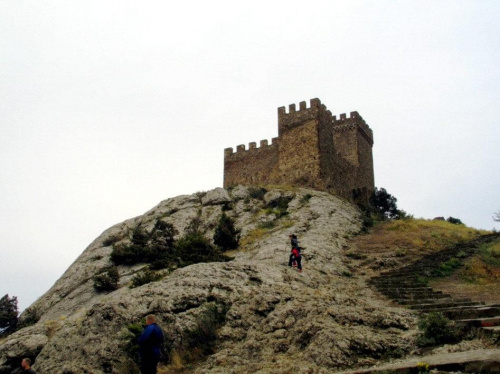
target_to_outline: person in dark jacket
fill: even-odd
[[[164,335],[162,330],[156,323],[156,319],[154,315],[148,315],[146,318],[146,323],[147,325],[138,340],[140,351],[141,364],[140,367],[142,374],[157,374],[157,368],[161,354],[161,349],[164,339]]]
[[[23,369],[22,373],[35,374],[36,374],[34,370],[32,369],[31,368],[31,359],[29,358],[24,358],[23,360],[22,358],[21,366]]]

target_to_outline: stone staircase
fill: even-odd
[[[430,276],[439,268],[441,264],[455,257],[460,252],[462,259],[473,255],[482,244],[500,238],[500,232],[495,234],[485,235],[465,244],[458,245],[427,256],[416,262],[399,269],[383,273],[379,276],[371,279],[370,283],[381,293],[398,304],[422,313],[440,312],[448,318],[461,325],[466,329],[478,329],[479,332],[488,336],[492,336],[500,342],[500,304],[485,305],[485,303],[473,301],[469,299],[458,299],[442,292],[434,290],[423,282],[422,278]],[[500,292],[500,290],[491,290],[495,292]]]

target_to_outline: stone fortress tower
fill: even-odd
[[[294,104],[290,104],[288,114],[283,106],[278,109],[278,137],[272,139],[272,143],[268,144],[267,140],[262,140],[258,148],[255,142],[249,143],[249,149],[245,150],[245,145],[238,145],[235,153],[231,147],[224,150],[224,188],[239,185],[294,185],[310,187],[315,189],[332,191],[345,198],[366,200],[374,189],[373,159],[372,155],[373,137],[372,131],[360,115],[356,112],[351,112],[349,118],[341,113],[338,120],[318,98],[310,100],[310,105],[308,109],[305,101],[300,102],[298,112]]]

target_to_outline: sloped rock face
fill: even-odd
[[[12,363],[18,365],[22,356],[36,356],[35,368],[38,374],[61,373],[66,370],[76,373],[98,373],[125,372],[128,361],[125,351],[126,325],[139,322],[147,314],[154,313],[174,346],[180,338],[181,331],[192,325],[207,303],[215,301],[228,305],[226,322],[220,330],[217,351],[194,370],[200,373],[277,373],[297,372],[310,373],[333,372],[339,368],[373,363],[374,359],[409,350],[411,339],[408,329],[415,324],[415,316],[408,310],[388,307],[376,298],[363,280],[351,277],[342,259],[342,249],[348,238],[359,231],[361,223],[358,210],[344,201],[328,194],[307,189],[270,191],[261,199],[252,198],[251,189],[241,186],[231,190],[216,189],[205,194],[197,194],[165,200],[145,214],[116,225],[107,230],[90,245],[49,291],[29,308],[40,318],[38,322],[13,334],[0,344],[0,373],[12,373]],[[175,270],[160,281],[132,289],[128,287],[133,274],[143,268],[144,264],[131,267],[119,266],[121,288],[109,293],[95,293],[92,278],[110,264],[111,242],[128,241],[132,231],[139,226],[150,231],[158,220],[172,223],[181,235],[194,218],[201,218],[206,236],[211,238],[223,209],[241,231],[241,247],[230,262],[202,263]],[[303,249],[303,273],[288,267],[289,243],[288,236],[295,232]],[[279,214],[265,206],[282,197],[289,201],[286,215]]]

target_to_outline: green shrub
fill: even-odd
[[[138,366],[140,363],[139,348],[138,339],[146,326],[145,318],[142,322],[138,323],[130,324],[126,326],[126,330],[122,338],[125,342],[124,350],[128,357],[131,358]]]
[[[223,213],[220,218],[213,237],[214,244],[220,247],[222,251],[225,251],[237,248],[239,243],[239,230],[235,229],[233,220],[224,213]]]
[[[149,240],[149,235],[142,227],[138,226],[134,230],[132,234],[131,240],[134,245],[141,246],[145,246],[148,244]]]
[[[110,236],[103,241],[103,245],[105,246],[109,246],[117,242],[120,239],[116,236],[112,235],[113,236]]]
[[[160,220],[158,220],[155,225],[151,234],[151,245],[154,247],[159,247],[160,250],[167,251],[173,247],[175,240],[174,238],[177,233],[177,231],[171,223],[167,223]]]
[[[211,244],[209,240],[205,238],[200,232],[195,232],[186,235],[178,240],[175,245],[175,251],[181,262],[179,266],[186,266],[197,263],[204,262],[210,262],[227,261],[231,259],[223,255],[220,249]]]
[[[185,230],[185,233],[189,235],[190,234],[196,234],[194,233],[202,234],[202,226],[203,222],[202,221],[199,217],[196,217],[192,219]]]
[[[419,328],[422,332],[420,336],[417,339],[417,343],[420,347],[431,346],[456,342],[458,337],[455,331],[454,333],[452,322],[441,313],[437,312],[432,312],[421,317],[419,324]]]
[[[250,197],[253,197],[251,198],[262,200],[267,191],[265,188],[255,187],[249,187],[249,189],[248,189]]]
[[[446,277],[451,275],[455,270],[461,266],[461,263],[459,259],[455,258],[451,258],[451,259],[441,264],[439,268],[432,271],[432,275],[438,277]]]
[[[222,205],[222,210],[223,212],[232,210],[233,209],[233,205],[234,204],[230,203],[227,202]]]
[[[97,275],[93,278],[94,282],[94,286],[95,290],[99,292],[112,291],[118,289],[119,273],[117,267],[113,266],[108,269],[104,272]]]
[[[198,218],[194,218],[186,230],[186,235],[176,242],[173,237],[178,233],[172,224],[158,220],[150,234],[139,228],[135,230],[132,235],[130,244],[114,244],[111,256],[111,261],[117,265],[134,265],[140,263],[145,263],[150,264],[150,270],[157,270],[166,268],[171,269],[181,266],[185,266],[200,262],[228,261],[230,258],[223,255],[221,251],[207,240],[203,235],[201,231],[202,221]]]
[[[133,233],[131,239],[131,244],[114,244],[112,252],[110,256],[112,262],[117,265],[132,265],[140,263],[154,263],[154,268],[160,268],[168,266],[173,255],[174,237],[177,232],[172,224],[158,220],[150,234],[141,228],[136,228]]]
[[[362,221],[362,225],[361,232],[366,233],[369,231],[369,228],[373,227],[374,223],[374,220],[370,212],[371,211],[365,211],[363,212]]]
[[[306,204],[312,197],[312,195],[308,193],[309,194],[306,194],[302,197],[300,201],[302,204]]]
[[[201,352],[204,355],[208,355],[214,353],[215,344],[218,336],[217,331],[226,322],[226,315],[229,308],[225,304],[219,303],[209,303],[205,305],[203,312],[199,315],[193,328],[184,330],[184,349],[189,351],[193,350]]]
[[[143,285],[149,283],[161,280],[165,275],[163,272],[156,272],[149,269],[147,269],[142,271],[137,274],[132,278],[132,282],[130,288],[135,288]]]
[[[275,214],[276,218],[278,219],[288,214],[288,205],[292,198],[290,197],[285,197],[283,196],[271,202],[267,205],[267,210],[265,211],[269,214]]]

